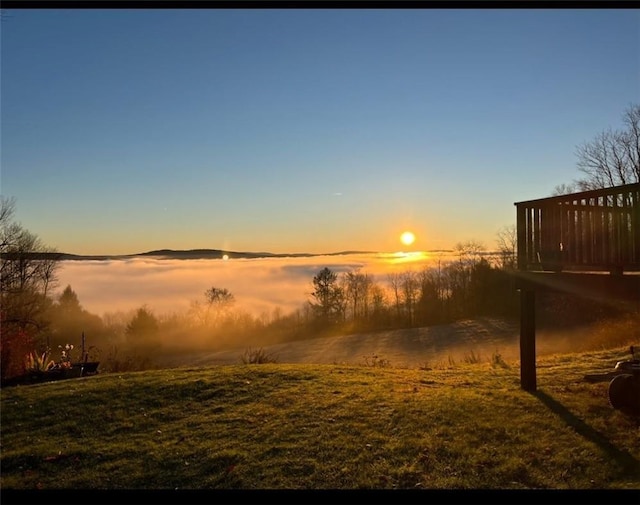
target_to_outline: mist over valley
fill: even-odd
[[[84,308],[93,313],[101,315],[106,312],[128,311],[144,304],[158,314],[179,312],[188,309],[190,302],[201,298],[205,290],[213,286],[227,289],[236,297],[237,307],[256,316],[279,307],[285,312],[296,309],[305,304],[312,289],[312,278],[325,266],[337,272],[357,270],[368,273],[383,282],[387,273],[419,269],[455,260],[457,256],[450,251],[380,253],[364,252],[345,252],[320,255],[306,253],[288,254],[226,252],[221,250],[176,251],[163,250],[124,256],[86,256],[64,255],[58,274],[58,287],[62,289],[69,284],[77,294]]]

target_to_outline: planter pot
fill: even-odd
[[[74,365],[70,368],[60,368],[44,371],[30,371],[23,375],[7,380],[3,381],[2,386],[11,386],[37,384],[46,382],[63,380],[65,379],[78,378],[83,376],[83,367]],[[97,364],[96,364],[94,369],[97,368]]]
[[[81,371],[81,376],[88,376],[97,374],[98,372],[99,361],[92,362],[82,362],[74,363],[73,366],[74,368],[78,367]]]
[[[54,381],[81,377],[82,372],[81,368],[72,367],[70,368],[61,368],[52,370],[45,372],[44,377],[43,376],[44,381]]]
[[[52,380],[48,378],[49,371],[32,371],[23,376],[22,377],[21,384],[35,384],[47,381]]]
[[[41,378],[40,382],[54,381],[61,380],[66,378],[64,369],[52,369],[54,370],[49,370],[44,373]]]
[[[72,366],[71,368],[65,369],[62,370],[63,374],[62,374],[64,379],[77,378],[81,377],[82,375],[82,368],[80,367]]]

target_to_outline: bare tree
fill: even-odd
[[[373,280],[367,273],[363,273],[356,270],[354,271],[346,272],[343,277],[345,301],[351,312],[351,316],[354,321],[367,318],[369,312],[370,292]]]
[[[404,306],[405,307],[406,321],[412,327],[414,323],[415,307],[416,307],[420,291],[419,274],[413,271],[406,271],[401,274],[401,289]]]
[[[387,274],[387,279],[389,287],[393,296],[394,303],[397,321],[401,321],[401,274],[397,272],[392,272]]]
[[[14,197],[8,197],[0,196],[0,227],[4,228],[5,227],[10,225],[12,221],[15,210],[15,205],[16,205]],[[1,245],[4,247],[4,237],[0,237],[3,241]]]
[[[455,245],[454,250],[458,255],[460,264],[469,264],[472,266],[476,264],[481,258],[486,249],[482,242],[472,239],[465,242],[460,242]]]
[[[502,268],[507,269],[513,269],[515,266],[517,250],[517,232],[515,224],[503,226],[497,233],[496,238]]]
[[[385,289],[380,285],[374,282],[371,287],[371,315],[374,324],[381,324],[387,312],[387,299]]]
[[[389,289],[394,301],[395,314],[397,323],[412,326],[414,322],[414,316],[420,292],[420,282],[418,273],[410,270],[401,272],[392,272],[387,274],[387,278]]]
[[[551,194],[551,196],[560,196],[565,195],[579,191],[577,183],[561,183],[563,184],[556,185],[554,189]]]
[[[623,115],[624,130],[614,130],[610,128],[600,133],[592,140],[577,147],[576,154],[578,158],[577,167],[584,174],[584,178],[575,181],[577,188],[584,191],[640,182],[640,104],[631,104]]]
[[[190,313],[192,317],[196,320],[198,325],[207,326],[211,324],[218,324],[221,318],[228,313],[235,303],[235,297],[227,288],[218,288],[214,286],[206,290],[204,294],[205,298],[205,303],[196,300],[191,302]]]
[[[59,265],[59,258],[55,250],[44,245],[38,237],[13,221],[15,202],[12,198],[0,197],[0,288],[3,320],[3,324],[16,324],[22,328],[30,326],[40,329],[44,328],[43,314],[49,292],[56,281],[56,272]]]

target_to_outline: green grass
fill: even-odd
[[[611,371],[617,360],[627,357],[627,348],[612,350],[538,358],[538,393],[531,394],[520,389],[518,364],[492,358],[486,361],[416,369],[355,365],[239,364],[205,368],[183,368],[102,375],[35,385],[4,388],[1,392],[1,489],[288,489],[640,489],[640,431],[636,421],[609,407],[606,382],[590,384],[582,379],[586,373]]]

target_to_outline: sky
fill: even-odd
[[[640,11],[625,9],[326,9],[9,9],[1,20],[1,195],[16,198],[16,220],[58,251],[79,254],[130,254],[152,250],[205,248],[273,253],[450,249],[457,243],[474,239],[493,249],[498,229],[515,223],[515,202],[549,196],[557,185],[579,178],[575,148],[605,129],[620,127],[623,110],[640,99]],[[400,233],[410,229],[417,238],[409,247],[399,242]]]

